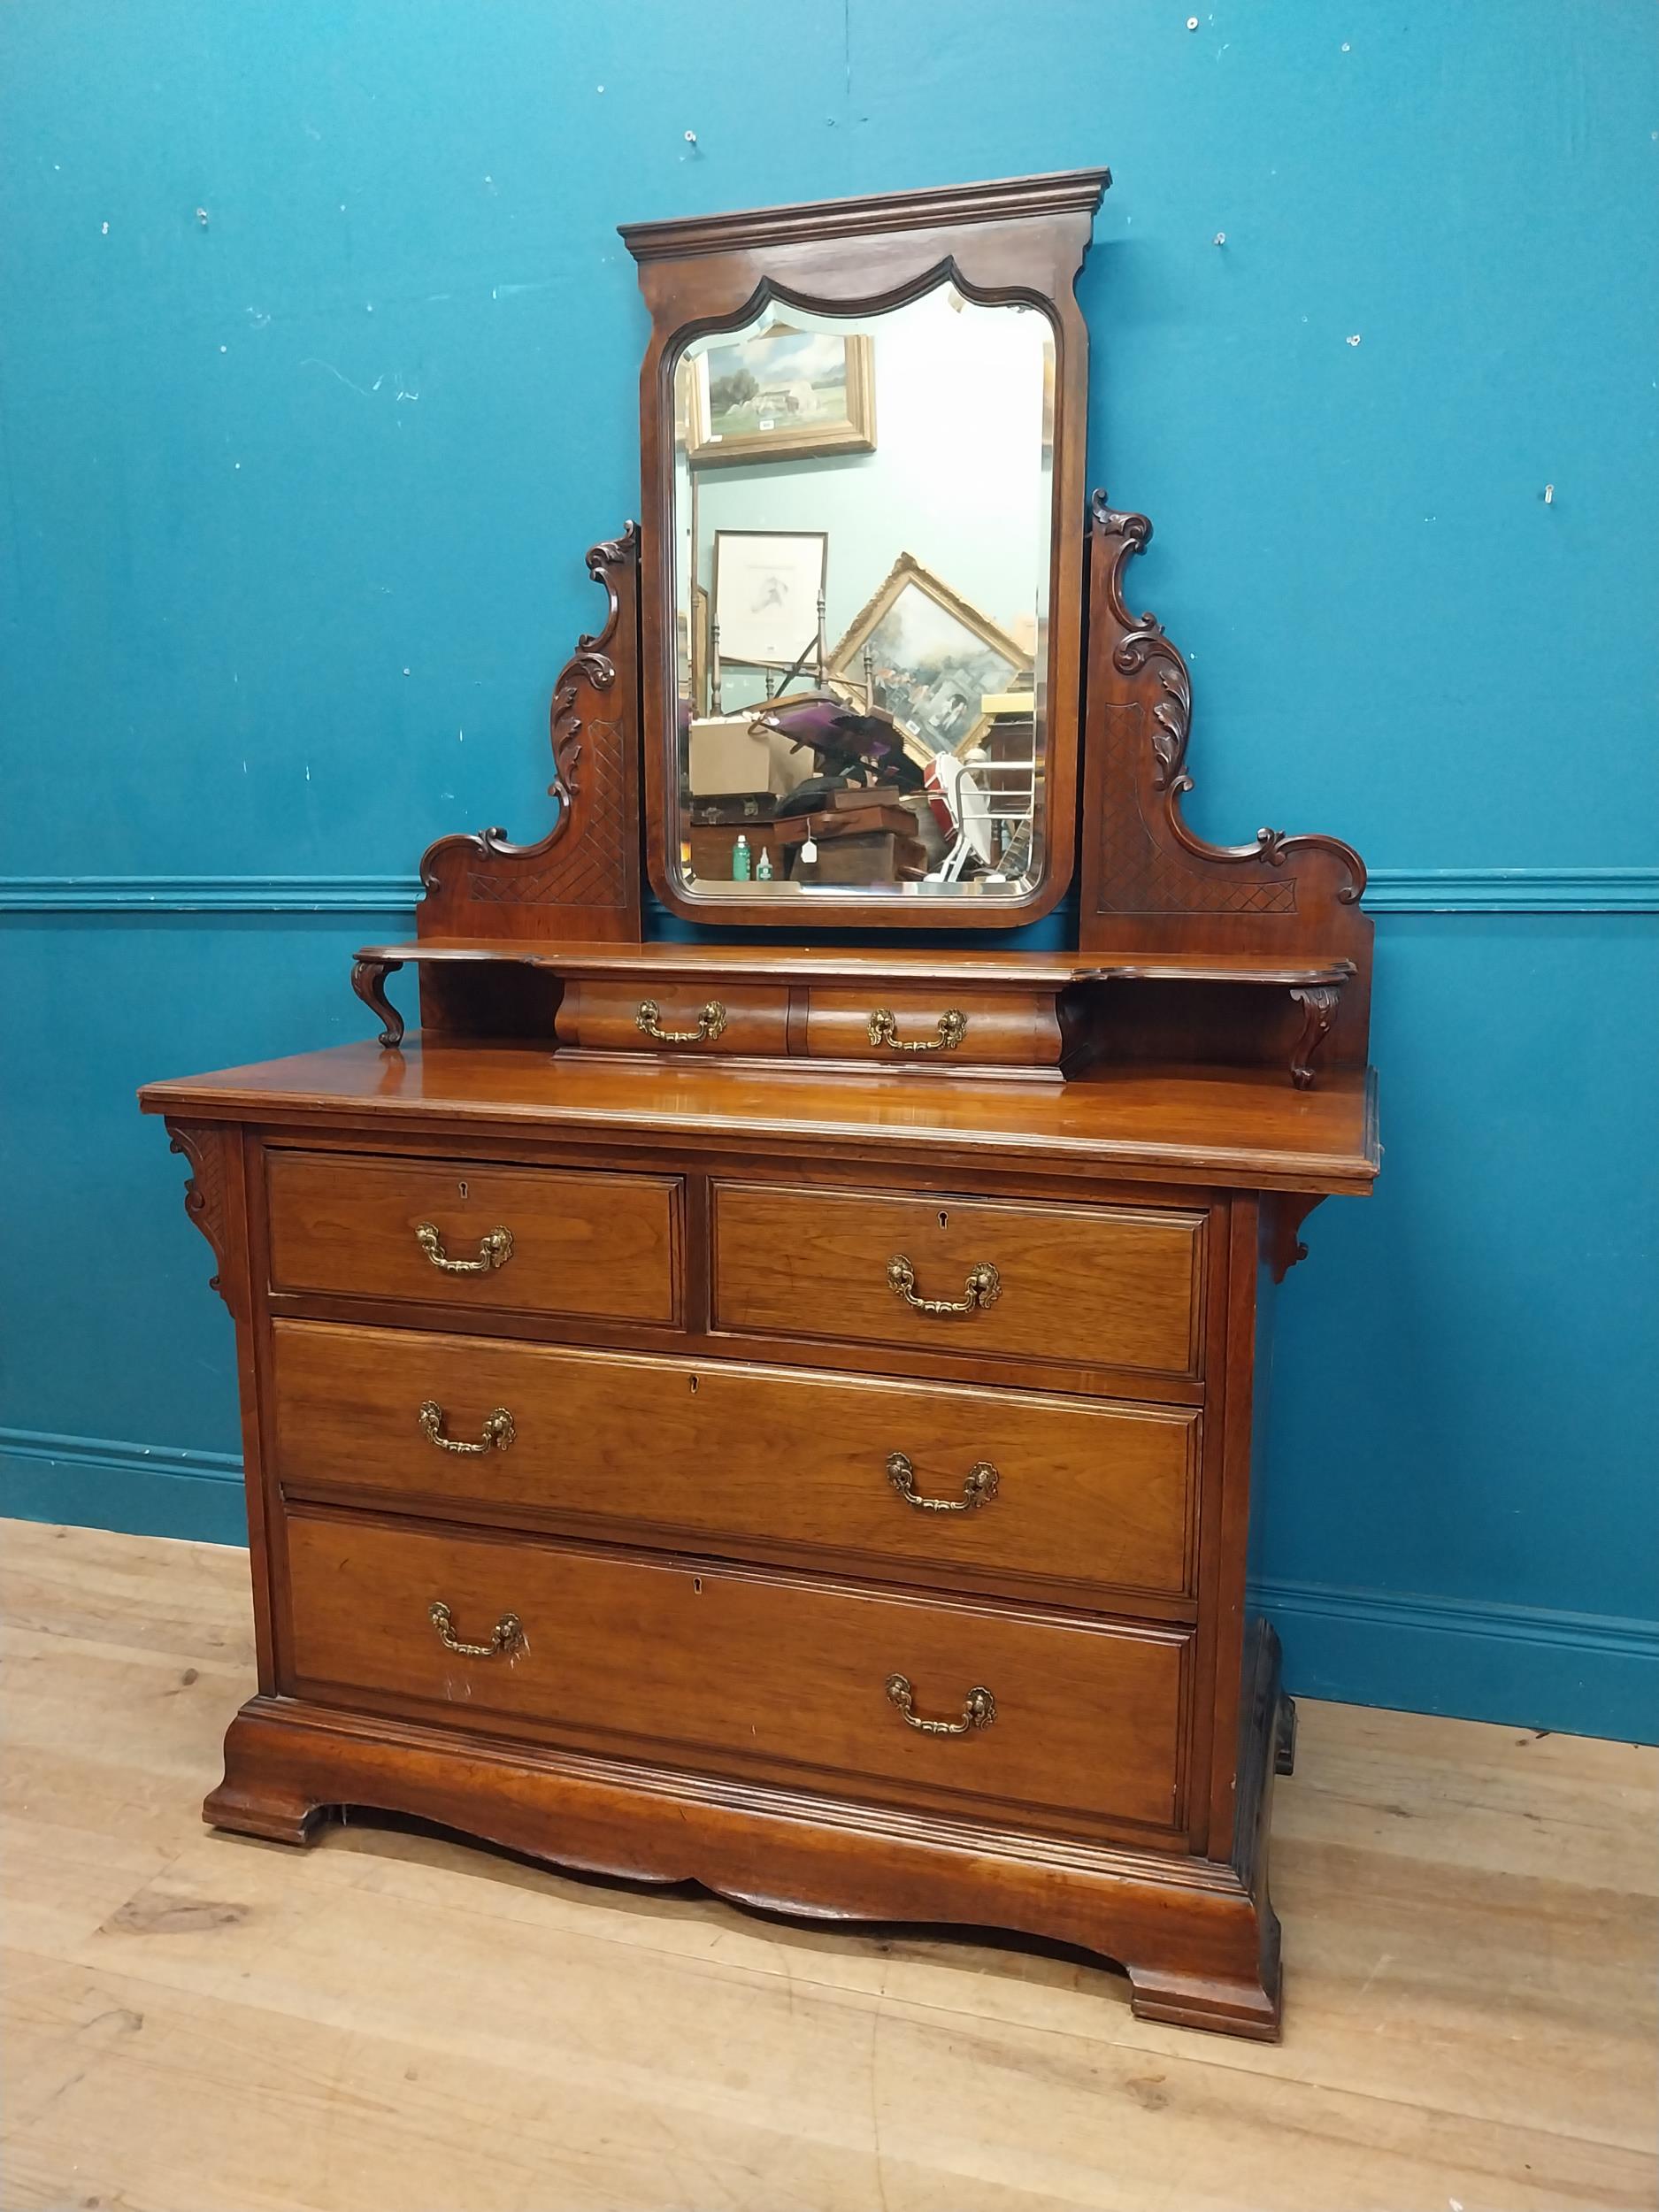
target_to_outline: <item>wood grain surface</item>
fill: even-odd
[[[1092,1363],[1187,1377],[1199,1371],[1204,1216],[1200,1213],[1017,1204],[962,1199],[941,1204],[918,1196],[718,1182],[712,1188],[713,1324],[715,1328],[964,1351],[985,1360]],[[988,1263],[1001,1283],[994,1301],[965,1313],[923,1311],[914,1301],[963,1303],[972,1271]],[[915,1279],[909,1300],[889,1286],[890,1263],[908,1259]]]
[[[369,1128],[599,1136],[618,1146],[660,1144],[666,1124],[680,1151],[733,1141],[750,1148],[770,1141],[842,1158],[873,1156],[956,1170],[973,1183],[995,1168],[1260,1189],[1369,1193],[1379,1164],[1372,1085],[1364,1071],[1335,1068],[1313,1091],[1298,1091],[1270,1071],[1102,1066],[1076,1081],[1043,1087],[874,1070],[868,1077],[641,1059],[639,1064],[561,1058],[534,1047],[411,1042],[391,1054],[369,1041],[144,1087],[142,1109],[184,1120],[256,1119],[273,1127]]]
[[[632,1555],[306,1511],[288,1521],[293,1687],[301,1696],[468,1728],[500,1716],[550,1741],[760,1778],[807,1777],[833,1791],[903,1802],[1032,1809],[1072,1832],[1104,1816],[1167,1830],[1176,1818],[1183,1668],[1190,1631],[1109,1627],[991,1604],[954,1603],[910,1593],[879,1595],[837,1582],[677,1558]],[[957,1724],[970,1692],[983,1685],[996,1697],[994,1724],[949,1738],[913,1729],[883,1692],[895,1671],[913,1681],[918,1717]],[[515,1647],[487,1656],[457,1656],[428,1619],[434,1600],[452,1609],[454,1638],[481,1647],[508,1613],[523,1624]]]
[[[679,1182],[672,1176],[621,1176],[553,1169],[515,1169],[464,1159],[412,1161],[276,1150],[269,1161],[272,1284],[280,1289],[451,1303],[465,1310],[479,1308],[667,1323],[678,1314]],[[503,1228],[512,1240],[509,1257],[483,1272],[451,1272],[425,1252],[416,1232],[423,1222],[438,1231],[442,1258],[474,1263],[486,1238]]]
[[[489,1517],[514,1509],[579,1532],[650,1536],[707,1549],[790,1548],[862,1569],[882,1563],[924,1583],[967,1578],[1001,1587],[1009,1575],[1071,1586],[1180,1596],[1192,1591],[1200,1415],[1193,1410],[642,1355],[634,1356],[471,1336],[279,1320],[273,1330],[276,1475],[288,1494],[357,1496]],[[512,1416],[511,1444],[480,1454],[444,1451],[419,1425],[425,1402],[440,1406],[444,1435],[476,1442],[497,1405]],[[906,1501],[887,1471],[895,1452],[909,1459],[917,1496],[964,1505],[969,1475],[980,1463],[995,1469],[995,1490],[966,1510],[931,1510]]]

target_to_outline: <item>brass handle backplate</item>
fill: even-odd
[[[918,1311],[941,1316],[968,1314],[994,1303],[1000,1294],[1002,1282],[997,1269],[988,1262],[975,1265],[967,1275],[965,1296],[960,1300],[926,1299],[915,1294],[916,1274],[912,1262],[902,1254],[890,1259],[887,1271],[889,1286],[908,1305]]]
[[[499,1225],[480,1239],[477,1256],[470,1259],[453,1259],[445,1253],[440,1231],[431,1221],[421,1221],[415,1225],[414,1234],[419,1247],[434,1266],[449,1274],[475,1275],[489,1273],[503,1266],[513,1255],[513,1239],[511,1231]]]
[[[419,1407],[418,1423],[423,1433],[442,1449],[459,1455],[481,1455],[494,1448],[505,1451],[515,1440],[516,1430],[511,1412],[504,1407],[496,1407],[487,1417],[482,1425],[481,1440],[475,1442],[450,1438],[442,1432],[443,1409],[437,1402],[427,1400]]]
[[[975,1510],[995,1496],[1000,1482],[999,1471],[992,1463],[981,1459],[973,1465],[965,1479],[961,1500],[926,1497],[915,1488],[915,1468],[906,1454],[895,1452],[887,1460],[887,1475],[895,1492],[912,1507],[928,1512],[962,1513]]]
[[[514,1612],[505,1612],[499,1617],[488,1643],[470,1643],[457,1637],[453,1632],[451,1608],[442,1601],[434,1601],[429,1607],[429,1618],[445,1648],[456,1655],[472,1658],[487,1659],[499,1655],[511,1656],[521,1647],[525,1640],[521,1621]]]
[[[914,1710],[914,1692],[910,1681],[901,1673],[888,1676],[885,1685],[887,1698],[898,1709],[908,1725],[918,1732],[937,1736],[960,1736],[990,1726],[996,1717],[996,1704],[991,1691],[981,1686],[972,1686],[964,1699],[960,1720],[948,1722],[918,1717]]]
[[[962,1010],[949,1010],[939,1018],[935,1040],[902,1041],[898,1038],[896,1016],[889,1008],[877,1008],[868,1017],[867,1033],[870,1045],[908,1053],[950,1052],[962,1043],[967,1030],[967,1017]]]
[[[649,999],[641,1002],[636,1017],[636,1026],[643,1034],[658,1041],[674,1044],[710,1042],[718,1040],[726,1027],[727,1017],[724,1005],[717,1000],[710,1000],[703,1007],[695,1029],[681,1031],[665,1029],[660,1026],[660,1009],[657,1002]]]

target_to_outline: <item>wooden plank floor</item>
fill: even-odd
[[[570,1879],[431,1834],[353,1822],[306,1854],[210,1833],[198,1822],[224,1726],[252,1682],[244,1555],[208,1547],[0,1524],[5,1715],[0,2204],[114,2212],[1041,2212],[1064,2208],[1522,2212],[1655,2204],[1656,1754],[1624,1746],[1304,1702],[1298,1773],[1278,1792],[1273,1888],[1286,1926],[1286,2038],[1273,2048],[1136,2023],[1118,1975],[1031,1950],[916,1934],[861,1935],[766,1921],[714,1901]]]

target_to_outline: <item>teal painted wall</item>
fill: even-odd
[[[491,821],[539,833],[549,680],[592,608],[580,553],[636,508],[634,394],[645,326],[617,220],[1107,161],[1116,173],[1081,289],[1095,334],[1090,476],[1158,523],[1135,581],[1193,661],[1199,826],[1233,839],[1266,820],[1349,837],[1376,867],[1386,1172],[1373,1202],[1326,1205],[1282,1294],[1261,1562],[1294,1686],[1330,1695],[1623,1734],[1654,1734],[1659,1537],[1654,1151],[1659,797],[1655,295],[1659,23],[1644,0],[1442,0],[1436,5],[1226,0],[1187,30],[1187,1],[798,1],[598,10],[508,0],[297,0],[208,10],[173,0],[11,0],[0,25],[0,428],[11,527],[0,534],[5,1257],[0,1509],[233,1540],[240,1528],[232,1343],[160,1130],[134,1111],[138,1082],[365,1034],[344,972],[354,943],[408,927],[415,855],[436,833]]]

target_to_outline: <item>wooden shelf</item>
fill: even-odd
[[[527,964],[575,979],[634,978],[694,979],[715,974],[759,982],[846,981],[850,972],[919,984],[998,983],[1049,988],[1110,981],[1228,983],[1302,988],[1340,985],[1355,973],[1355,963],[1344,957],[1275,961],[1248,952],[1054,953],[968,949],[926,950],[888,945],[833,949],[819,944],[728,945],[661,941],[635,945],[456,936],[371,945],[360,949],[356,957],[391,971],[403,964],[487,962]]]

